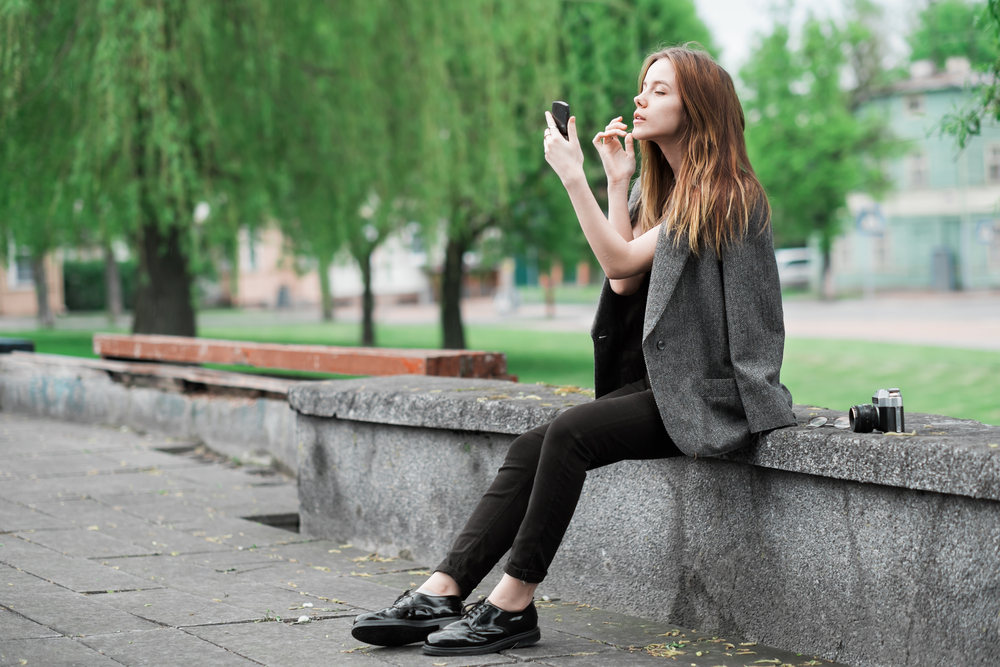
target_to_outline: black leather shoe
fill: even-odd
[[[537,612],[532,602],[524,610],[517,612],[507,612],[491,604],[486,598],[466,608],[463,618],[429,635],[422,649],[425,654],[441,656],[485,654],[536,643],[541,637],[537,622]]]
[[[407,590],[396,599],[392,606],[381,610],[360,615],[355,618],[351,633],[354,638],[367,644],[383,646],[398,646],[424,640],[430,633],[461,618],[462,612],[462,598],[458,596],[432,596]]]

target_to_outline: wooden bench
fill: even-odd
[[[504,353],[477,351],[339,347],[318,345],[298,345],[263,343],[153,335],[95,334],[93,338],[94,353],[105,359],[170,363],[243,365],[252,367],[367,376],[416,375],[470,378],[515,379],[507,374],[506,359]]]

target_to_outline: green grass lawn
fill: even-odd
[[[1000,353],[931,347],[847,341],[789,339],[786,344],[782,379],[790,389],[796,402],[846,411],[852,405],[869,402],[873,392],[878,388],[901,387],[907,411],[935,413],[1000,425]],[[467,331],[470,348],[506,352],[509,371],[526,383],[543,382],[562,385],[593,386],[592,346],[587,333],[549,333],[470,326]],[[360,336],[358,324],[325,323],[245,328],[203,328],[199,334],[205,337],[268,342],[340,345],[356,345]],[[39,352],[92,357],[91,331],[57,330],[5,334],[33,339]],[[401,326],[379,325],[377,329],[378,344],[384,347],[435,348],[441,346],[438,326]]]

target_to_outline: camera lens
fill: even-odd
[[[860,433],[871,433],[878,425],[878,412],[876,408],[873,404],[864,404],[855,406],[849,410],[850,427],[852,431]]]

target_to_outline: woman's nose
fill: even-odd
[[[637,107],[642,106],[643,106],[641,96],[638,96],[634,97],[634,103],[635,103]]]

